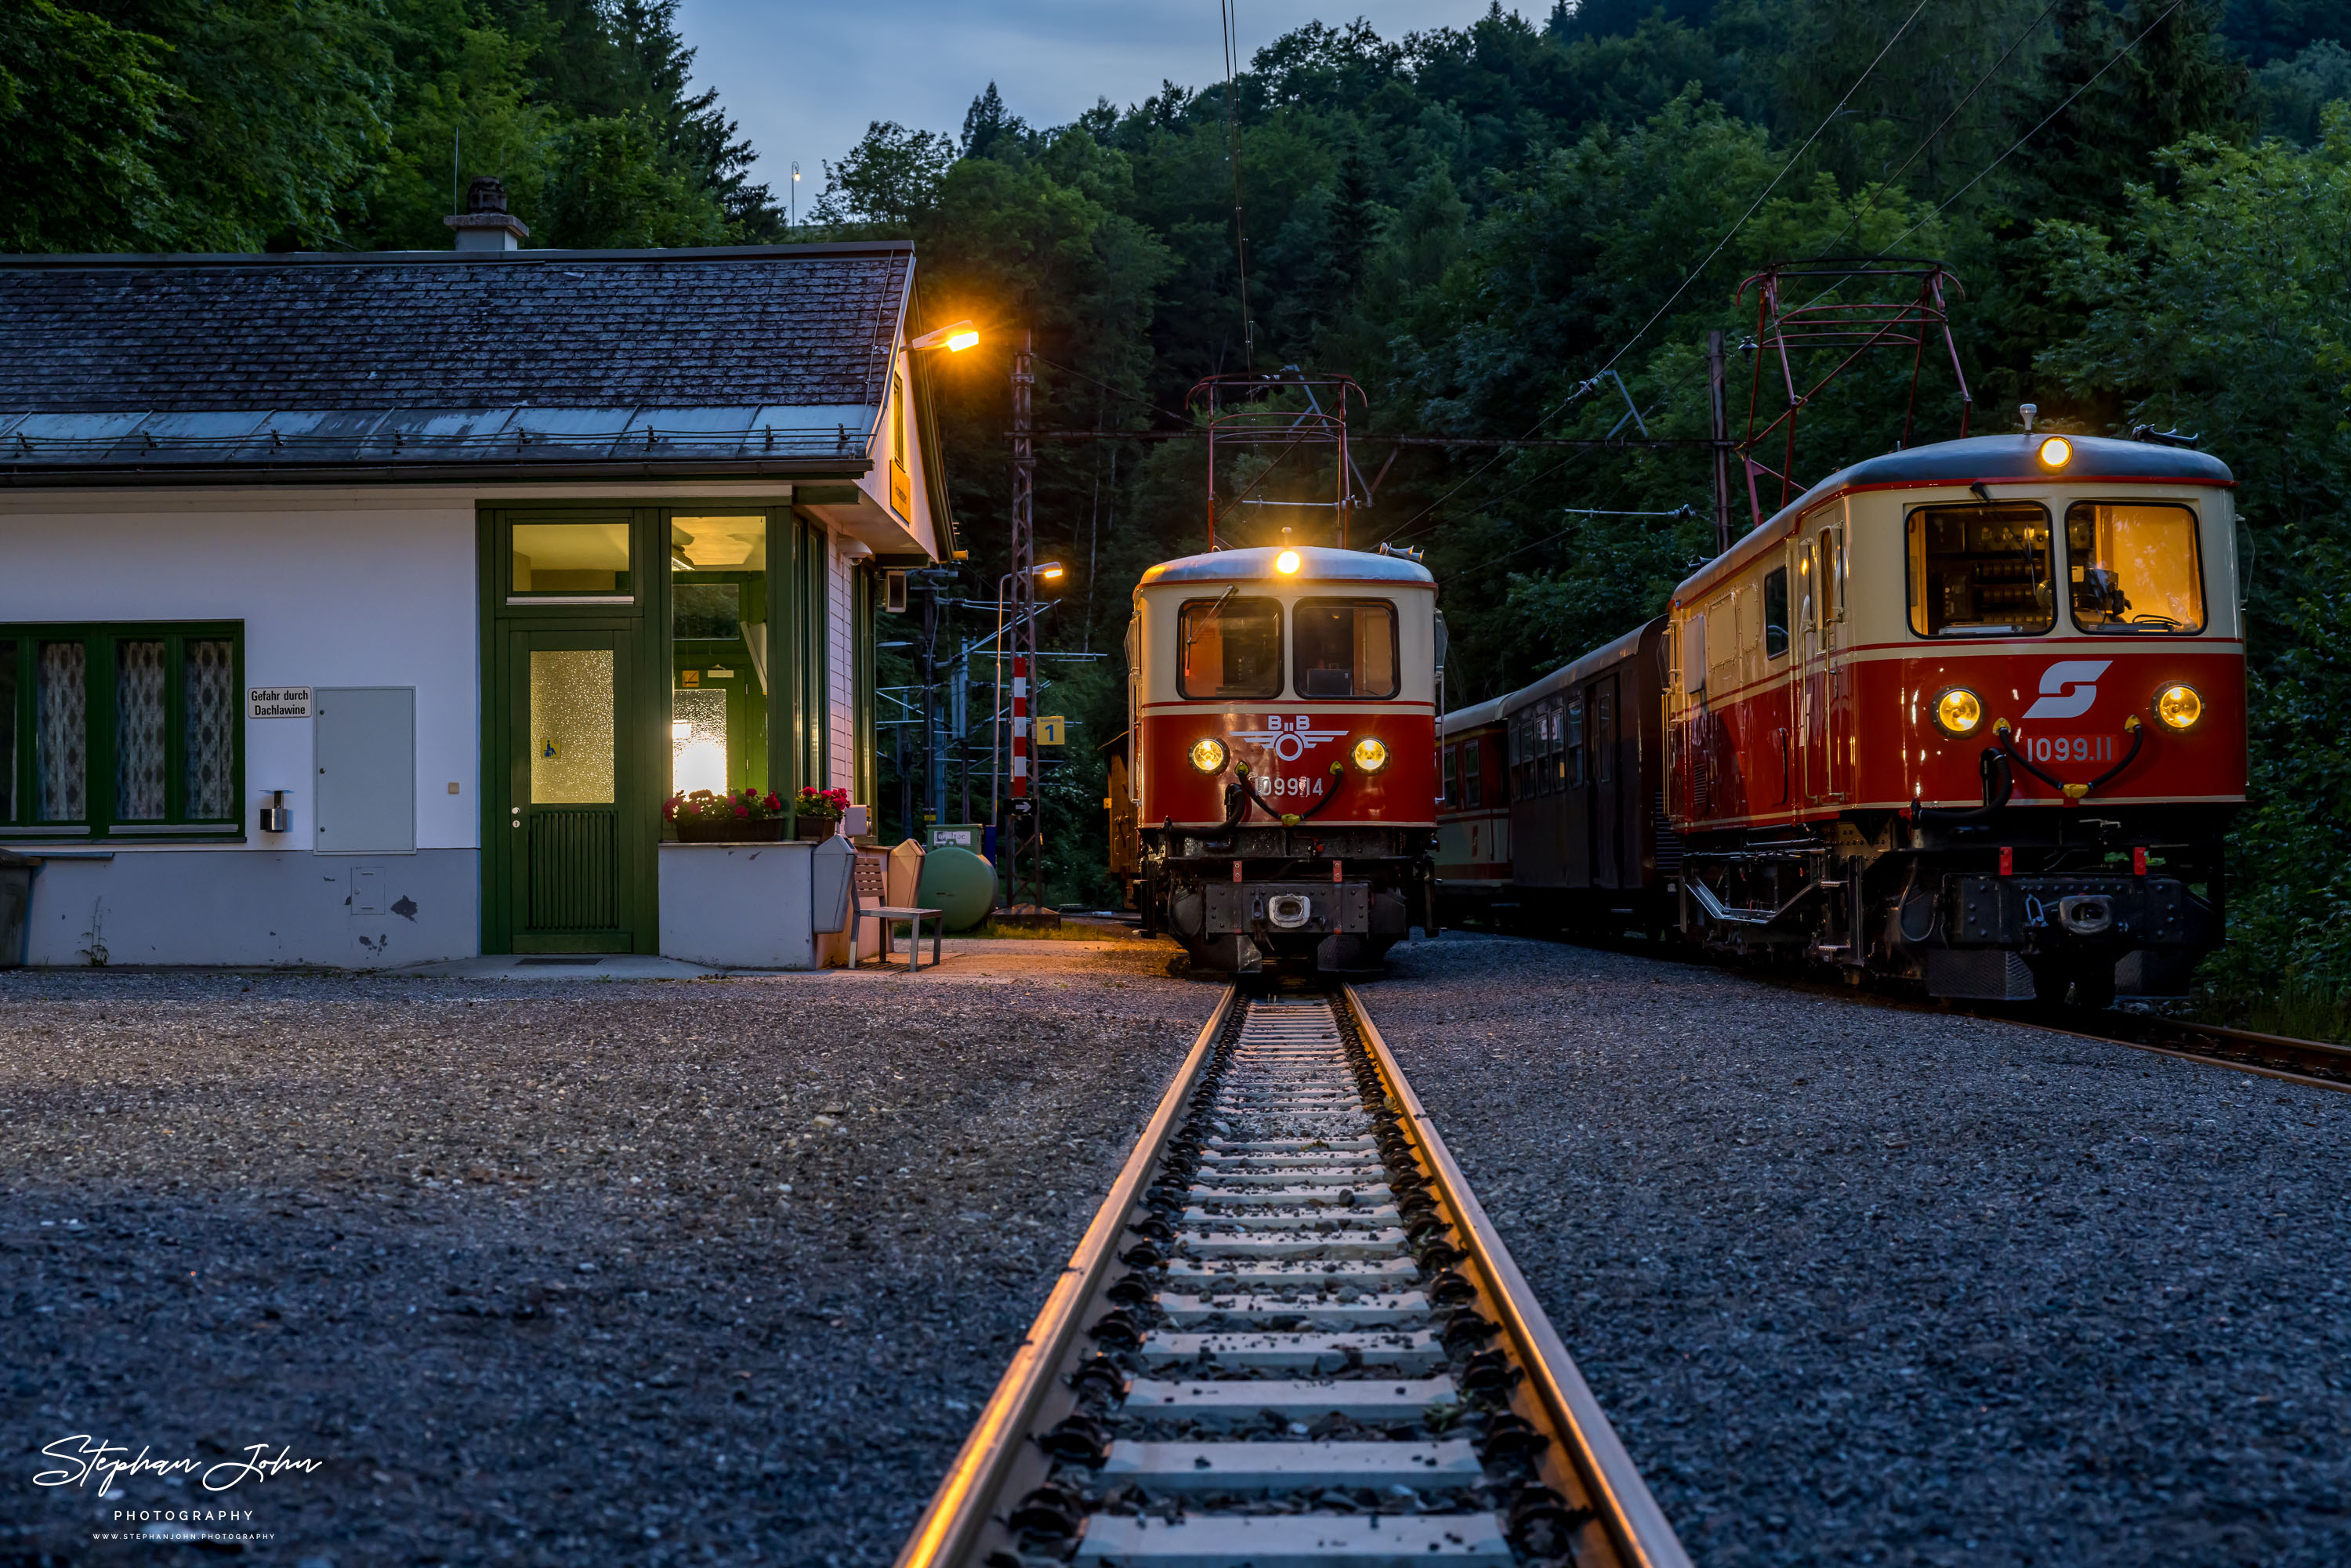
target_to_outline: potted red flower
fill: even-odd
[[[804,786],[793,800],[796,837],[805,840],[823,840],[833,836],[849,806],[849,792],[845,789],[820,789],[813,786]]]
[[[663,805],[664,819],[674,824],[680,842],[770,842],[781,840],[783,826],[783,800],[772,791],[763,792],[747,788],[738,791],[715,793],[706,789],[672,795]]]

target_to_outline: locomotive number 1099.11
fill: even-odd
[[[2118,757],[2117,737],[2110,735],[2081,736],[2019,736],[2013,742],[2021,754],[2035,762],[2113,761]]]

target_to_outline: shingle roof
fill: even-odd
[[[913,261],[911,246],[891,246],[658,253],[535,252],[224,258],[12,258],[0,262],[0,412],[360,410],[412,408],[848,405],[874,402]]]
[[[768,473],[799,460],[862,460],[883,391],[914,262],[910,246],[884,244],[643,252],[402,253],[350,256],[0,258],[0,468],[21,479],[56,479],[98,468],[112,473],[366,465],[413,473],[424,465],[690,465],[726,464]]]

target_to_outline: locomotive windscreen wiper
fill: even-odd
[[[1211,622],[1215,620],[1225,603],[1237,594],[1238,584],[1228,588],[1203,615],[1190,624],[1184,637],[1183,648],[1187,653]]]

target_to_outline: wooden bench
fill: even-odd
[[[852,872],[851,924],[852,965],[857,936],[865,918],[879,920],[882,943],[881,962],[887,967],[893,952],[893,925],[903,924],[909,925],[909,972],[918,971],[921,966],[919,954],[923,920],[932,920],[933,967],[940,965],[941,910],[911,905],[893,905],[886,904],[885,864],[881,859],[858,855]]]

